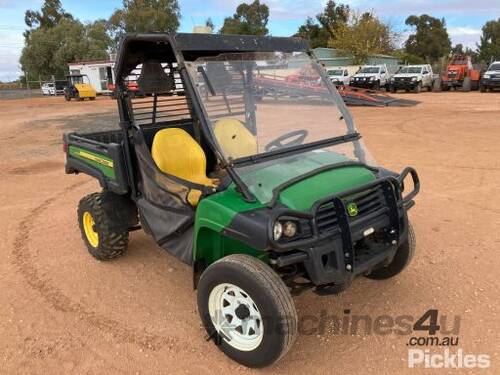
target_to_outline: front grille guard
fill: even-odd
[[[396,228],[393,236],[397,241],[401,229],[399,223],[399,213],[400,209],[409,209],[414,205],[413,198],[418,194],[420,187],[418,175],[416,171],[411,167],[407,167],[396,177],[390,176],[375,180],[370,183],[357,188],[345,191],[340,194],[322,199],[313,206],[310,213],[298,212],[286,209],[278,210],[268,225],[268,234],[271,246],[277,250],[282,250],[299,249],[304,247],[308,247],[315,242],[334,236],[340,233],[346,250],[352,257],[352,245],[351,226],[360,226],[372,220],[378,216],[388,213],[391,227]],[[274,240],[272,234],[275,220],[283,215],[287,215],[291,217],[298,217],[310,220],[312,225],[312,236],[294,241],[283,243]],[[345,198],[374,188],[380,188],[384,195],[385,205],[378,209],[363,216],[353,219],[348,216],[345,202]],[[335,210],[334,221],[335,224],[330,231],[321,233],[318,228],[317,217],[318,219],[318,209],[328,203],[332,203]],[[401,193],[404,187],[403,182],[409,174],[413,180],[414,188],[410,193],[403,197]]]
[[[333,203],[337,220],[337,227],[340,233],[342,240],[347,270],[351,272],[354,270],[354,259],[355,255],[352,228],[359,228],[364,226],[369,227],[370,223],[377,218],[383,215],[387,215],[389,220],[391,230],[387,233],[388,241],[398,240],[401,230],[400,225],[398,203],[400,199],[399,189],[395,188],[400,184],[395,177],[386,177],[361,187],[344,192],[343,194],[325,199],[317,203],[315,209],[316,211],[326,204]],[[384,204],[380,207],[363,215],[354,218],[349,216],[347,209],[347,203],[356,199],[346,199],[360,193],[379,190],[383,196]],[[314,227],[318,229],[315,214]],[[326,233],[325,238],[331,236],[330,233]],[[318,233],[319,237],[323,237],[321,233]],[[337,231],[331,231],[331,233],[338,233]]]

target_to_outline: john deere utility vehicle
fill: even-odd
[[[76,74],[66,76],[67,80],[67,84],[64,88],[64,95],[66,100],[69,101],[72,99],[81,100],[87,99],[91,100],[95,100],[96,96],[96,91],[90,83],[90,81],[87,75]]]
[[[266,366],[283,357],[293,343],[297,332],[297,315],[291,295],[311,288],[320,295],[336,294],[347,288],[356,276],[363,275],[375,280],[393,277],[408,265],[415,251],[415,235],[406,215],[420,186],[415,169],[405,168],[400,175],[373,164],[340,96],[304,40],[295,38],[186,34],[128,34],[121,42],[115,67],[120,130],[83,133],[71,133],[64,136],[67,173],[85,173],[98,179],[103,189],[83,198],[78,205],[78,219],[83,239],[91,255],[100,260],[113,259],[125,253],[129,240],[129,232],[141,228],[155,239],[158,245],[192,268],[200,316],[208,334],[225,354],[250,368]],[[316,90],[290,88],[286,79],[294,69],[297,74],[305,69],[315,73]],[[272,75],[284,83],[277,97],[262,95],[261,74]],[[127,77],[137,76],[137,85],[145,97],[129,97]]]

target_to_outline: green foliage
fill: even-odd
[[[451,42],[446,27],[445,19],[438,19],[425,14],[419,16],[411,15],[405,21],[406,25],[411,26],[415,28],[415,33],[409,36],[405,44],[406,52],[411,55],[419,56],[427,62],[431,64],[437,62],[440,58],[449,54],[451,49]]]
[[[73,19],[72,15],[68,13],[62,8],[60,0],[45,0],[45,1],[40,11],[27,10],[25,13],[25,22],[27,26],[31,29],[47,29],[55,26],[63,19]],[[26,38],[29,35],[30,29],[25,34]]]
[[[483,27],[482,30],[482,34],[478,48],[479,54],[479,58],[486,63],[489,64],[492,59],[500,60],[500,18],[497,20],[488,21]]]
[[[414,65],[420,64],[424,64],[426,63],[424,59],[418,56],[413,55],[409,54],[403,49],[399,49],[395,51],[394,51],[393,55],[399,59],[401,63],[405,65],[409,64],[411,65],[416,64]]]
[[[123,8],[115,11],[109,19],[109,30],[116,43],[125,32],[174,32],[178,29],[179,25],[180,12],[179,5],[177,0],[123,0]]]
[[[236,9],[236,13],[231,17],[225,18],[224,23],[219,32],[222,34],[255,35],[267,35],[268,33],[267,25],[269,17],[269,7],[258,0],[254,0],[251,4],[241,3]]]
[[[36,79],[40,76],[46,79],[53,75],[59,77],[63,77],[68,71],[67,63],[84,60],[91,60],[104,59],[108,58],[107,50],[111,42],[109,37],[106,32],[105,21],[97,21],[93,23],[83,24],[76,20],[64,18],[57,25],[47,29],[39,28],[35,30],[31,30],[23,49],[20,61],[23,71],[28,74],[29,79]]]
[[[347,55],[352,56],[355,64],[363,64],[369,56],[376,54],[388,54],[394,51],[395,46],[396,34],[392,31],[390,26],[379,20],[373,13],[367,12],[360,15],[356,14],[352,14],[349,22],[338,27],[336,39],[330,39],[329,45],[334,48],[338,49]]]
[[[303,38],[309,41],[311,48],[326,47],[330,36],[327,30],[326,30],[312,19],[309,16],[306,20],[305,24],[300,26],[297,33],[294,36]]]
[[[478,60],[478,55],[477,51],[475,51],[468,47],[464,47],[463,44],[459,43],[453,47],[451,51],[452,55],[458,55],[456,54],[471,56],[472,63],[476,63]]]
[[[316,16],[317,20],[321,25],[330,35],[330,39],[335,40],[337,36],[339,29],[346,25],[349,19],[351,12],[349,5],[339,4],[337,5],[334,0],[329,0],[326,5],[324,11]]]
[[[294,36],[300,37],[308,40],[312,48],[323,47],[327,47],[329,41],[335,39],[340,28],[344,26],[348,21],[351,12],[348,5],[340,4],[336,5],[335,1],[330,0],[327,3],[323,12],[317,14],[315,20],[309,17],[306,20],[305,24],[300,26],[297,33]]]
[[[59,0],[45,0],[40,11],[28,10],[25,14],[25,21],[29,29],[25,34],[25,44],[20,59],[20,63],[24,72],[29,80],[35,80],[41,77],[47,80],[52,75],[62,78],[68,71],[67,63],[83,60],[107,59],[111,40],[107,32],[107,23],[103,20],[99,20],[92,23],[84,24],[77,20],[70,14],[64,11]]]

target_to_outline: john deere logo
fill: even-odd
[[[358,208],[356,204],[357,203],[352,202],[350,203],[348,203],[346,209],[347,207],[347,212],[349,216],[353,217],[358,215]]]

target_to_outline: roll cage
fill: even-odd
[[[206,157],[218,160],[247,202],[256,200],[234,170],[234,161],[227,160],[220,150],[208,121],[206,112],[186,68],[185,61],[193,61],[201,57],[216,56],[225,53],[252,52],[281,52],[285,53],[304,52],[313,57],[307,42],[299,38],[228,35],[194,34],[179,33],[175,34],[155,33],[151,34],[127,34],[121,41],[115,66],[116,90],[120,119],[120,126],[124,134],[124,140],[134,139],[137,132],[148,122],[154,124],[169,120],[169,116],[182,120],[191,117],[193,126],[193,131],[199,142],[204,142],[213,154]],[[146,99],[138,99],[139,105],[134,107],[134,101],[129,92],[130,78],[137,74],[138,65],[153,72],[160,65],[162,71],[156,71],[166,79],[168,75],[170,82],[166,86],[150,80],[141,84],[152,89],[146,93]],[[129,182],[134,197],[138,196],[137,184],[139,179],[134,169],[133,150],[129,142],[124,141]],[[353,121],[340,96],[326,76],[324,70],[318,68],[318,72],[328,84],[328,88],[335,97],[348,127],[355,133]],[[195,186],[187,181],[172,178],[181,184],[207,192],[206,187]],[[169,96],[171,101],[176,99],[178,104],[176,108],[162,101],[162,96]],[[264,158],[279,157],[279,150],[276,155],[270,154]],[[362,156],[363,150],[355,143],[355,147]],[[166,93],[158,96],[155,89]],[[156,68],[146,64],[156,62]],[[227,184],[222,183],[218,189],[223,189]],[[333,139],[332,144],[343,140]],[[252,160],[240,160],[239,162],[252,162]],[[300,153],[300,147],[295,151]]]

